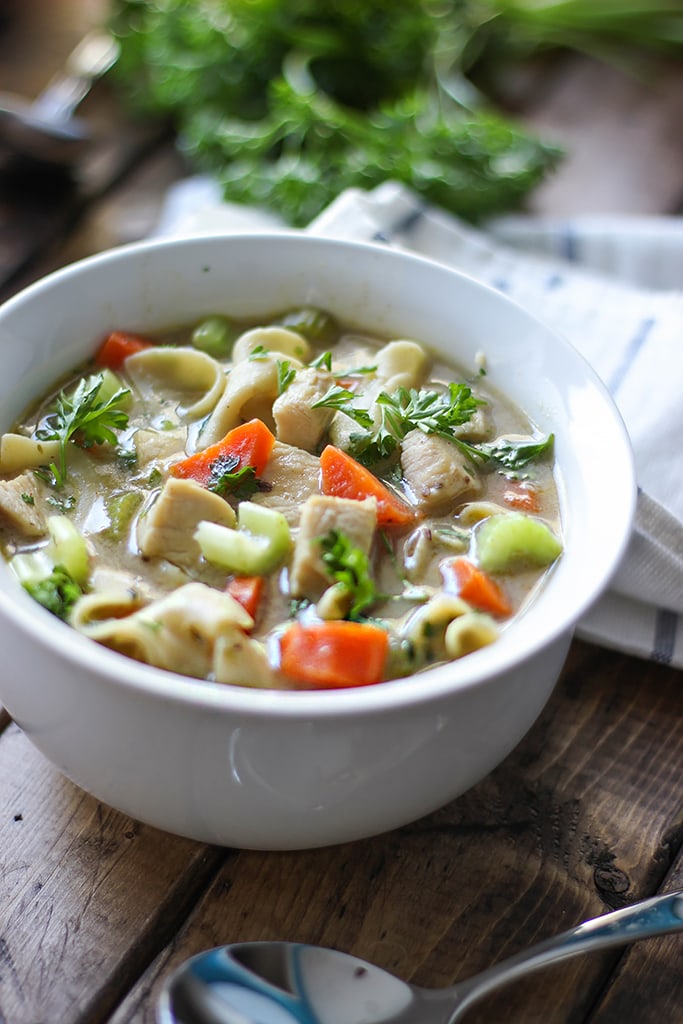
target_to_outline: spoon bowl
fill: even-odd
[[[118,43],[110,36],[100,32],[92,32],[83,39],[69,57],[65,67],[33,102],[13,93],[0,92],[0,149],[20,159],[53,166],[66,166],[79,160],[91,142],[91,132],[88,123],[75,115],[75,110],[88,93],[94,81],[100,77],[113,65],[118,55]]]
[[[591,920],[540,943],[467,980],[446,988],[430,990],[410,985],[377,966],[340,951],[300,943],[278,942],[247,942],[218,947],[190,958],[168,978],[159,997],[157,1024],[456,1024],[473,1004],[493,990],[542,967],[576,955],[683,930],[683,890],[648,899]]]

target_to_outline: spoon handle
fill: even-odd
[[[93,82],[105,74],[117,59],[119,48],[117,41],[105,32],[94,30],[84,37],[69,56],[64,69],[56,75],[32,104],[32,113],[49,120],[62,120],[68,118],[87,94]]]
[[[451,990],[457,1001],[455,1010],[446,1023],[454,1024],[473,1003],[491,991],[537,969],[576,955],[596,950],[629,943],[642,939],[683,930],[683,891],[676,891],[654,897],[585,922],[574,928],[535,945],[526,950],[507,959],[466,981],[456,984]]]

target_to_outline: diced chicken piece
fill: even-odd
[[[415,429],[408,433],[401,444],[401,465],[404,480],[417,506],[423,511],[430,511],[454,499],[464,492],[479,490],[480,482],[464,455],[455,444],[445,438]]]
[[[314,367],[307,367],[296,372],[295,378],[286,390],[274,402],[272,411],[277,431],[277,436],[280,441],[310,451],[314,450],[329,425],[333,415],[333,410],[325,408],[313,408],[314,404],[324,396],[334,382],[334,376],[326,370]]]
[[[269,489],[255,493],[251,500],[257,503],[273,509],[284,515],[290,526],[298,526],[303,504],[312,495],[319,494],[320,462],[319,458],[301,449],[276,441],[274,445],[262,479]]]
[[[170,463],[184,457],[184,445],[185,429],[181,428],[165,431],[144,428],[137,430],[133,436],[133,442],[137,458],[137,465],[139,470],[157,468],[161,471],[165,470]]]
[[[216,682],[258,688],[269,688],[274,686],[275,674],[269,661],[266,649],[262,643],[246,636],[243,630],[235,627],[225,629],[217,639],[215,645],[213,669]]]
[[[176,565],[189,568],[198,564],[202,553],[193,535],[200,521],[206,520],[230,527],[235,526],[236,520],[234,511],[224,499],[192,480],[171,478],[165,484],[159,496],[149,511],[141,516],[138,526],[138,544],[144,557],[161,557]]]
[[[47,533],[46,513],[38,484],[34,474],[23,473],[13,479],[0,481],[0,519],[27,537],[40,537]]]
[[[289,580],[291,593],[295,596],[307,597],[315,601],[333,581],[323,560],[320,540],[333,530],[343,533],[353,544],[367,554],[371,546],[377,522],[377,507],[375,498],[360,501],[331,496],[315,495],[307,500],[302,511],[300,529],[296,541]]]
[[[493,432],[493,425],[491,415],[488,406],[479,406],[468,421],[454,428],[452,432],[455,437],[472,442],[479,442],[490,438]]]

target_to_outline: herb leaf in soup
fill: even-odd
[[[164,360],[141,376],[125,356],[114,372],[92,359],[55,398],[44,397],[0,441],[0,541],[13,574],[38,603],[94,641],[156,667],[216,683],[276,689],[375,685],[473,654],[511,627],[538,592],[562,550],[559,502],[554,479],[553,434],[543,438],[522,413],[487,381],[440,362],[418,342],[377,337],[313,307],[305,306],[256,320],[239,319],[226,311],[145,340],[145,345],[164,345]],[[218,383],[198,411],[161,430],[189,353],[199,346],[206,355],[211,378]]]
[[[119,388],[107,397],[102,395],[105,382],[104,373],[99,373],[79,381],[72,393],[61,391],[57,397],[55,411],[47,415],[42,426],[37,430],[36,435],[40,440],[57,440],[59,444],[59,465],[50,465],[57,486],[62,486],[67,478],[67,446],[71,440],[84,448],[103,443],[117,444],[117,436],[113,431],[123,429],[128,425],[128,415],[121,407],[131,393],[128,388]]]

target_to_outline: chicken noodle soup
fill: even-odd
[[[155,666],[216,683],[268,688],[334,688],[379,683],[462,657],[496,640],[528,603],[561,552],[559,513],[553,474],[552,436],[540,437],[520,412],[488,386],[484,365],[457,370],[439,362],[417,340],[376,338],[339,323],[322,310],[304,308],[248,324],[221,315],[153,339],[116,331],[104,340],[94,359],[58,386],[0,440],[0,516],[5,556],[21,584],[36,600],[84,635],[120,653]]]

